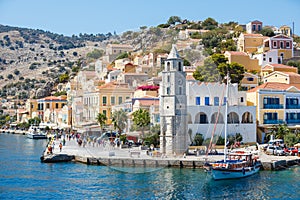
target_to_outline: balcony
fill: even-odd
[[[264,124],[284,124],[284,121],[280,119],[279,120],[273,119],[265,119],[264,122]]]
[[[286,120],[287,124],[300,124],[300,119],[288,119]]]
[[[300,109],[300,105],[298,104],[288,104],[290,105],[286,105],[286,109]]]
[[[281,104],[264,104],[263,107],[263,109],[283,109],[283,105]]]

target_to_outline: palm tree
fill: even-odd
[[[145,127],[147,127],[150,123],[150,115],[148,111],[144,109],[141,109],[140,107],[140,109],[134,112],[133,115],[133,120],[134,124],[141,128],[142,134],[143,138],[144,136],[144,131]]]
[[[284,136],[291,132],[291,131],[287,126],[287,124],[278,124],[280,125],[275,125],[272,127],[272,131],[267,134],[267,136],[274,135],[274,139],[284,139]]]
[[[114,112],[113,112],[112,116],[112,120],[114,128],[118,130],[119,136],[125,128],[127,123],[126,123],[128,118],[126,112],[122,109]]]
[[[98,113],[97,117],[96,118],[96,119],[100,126],[102,132],[103,129],[104,124],[105,125],[107,119],[106,115],[102,113]]]

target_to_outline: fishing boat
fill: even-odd
[[[31,139],[47,139],[47,135],[43,132],[36,126],[30,126],[30,127],[27,132],[27,137]]]
[[[224,128],[225,136],[224,155],[224,159],[219,161],[208,163],[206,164],[206,168],[210,172],[211,172],[213,179],[217,180],[224,179],[230,179],[247,177],[256,173],[260,170],[261,166],[261,162],[258,160],[258,156],[257,156],[250,152],[237,152],[229,153],[227,149],[227,121],[228,105],[228,101],[226,98],[225,105],[225,111]],[[229,90],[229,75],[227,75],[227,79],[226,92],[228,98],[229,96],[228,97]]]

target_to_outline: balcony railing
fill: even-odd
[[[283,109],[283,105],[281,104],[264,104],[263,107],[265,109]]]
[[[278,120],[269,119],[265,119],[264,122],[264,124],[283,124],[284,122],[284,121],[280,119]]]
[[[286,120],[287,124],[300,124],[300,119],[288,119]]]
[[[296,104],[293,105],[289,104],[290,105],[286,105],[286,109],[300,109],[300,105],[298,104],[294,105]]]

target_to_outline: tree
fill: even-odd
[[[95,49],[91,52],[87,53],[87,57],[90,58],[97,59],[101,57],[102,55],[103,57],[104,51],[103,50]]]
[[[202,66],[198,66],[193,74],[193,77],[197,80],[207,82],[217,82],[219,79],[219,74],[217,70],[218,69],[217,65],[216,65],[211,57],[209,57],[204,60],[204,65]]]
[[[129,57],[129,53],[125,52],[124,52],[120,54],[116,57],[116,60],[121,59],[128,58]]]
[[[275,34],[273,30],[271,28],[267,27],[263,27],[261,31],[259,33],[263,35],[264,36],[272,37],[276,35]]]
[[[135,125],[141,128],[142,134],[144,138],[144,133],[145,127],[149,126],[150,122],[150,116],[148,111],[144,109],[141,109],[140,107],[140,109],[134,112],[133,115],[133,121]]]
[[[218,27],[218,22],[217,22],[212,18],[210,17],[208,18],[202,22],[202,25],[204,29],[208,30],[212,30]]]
[[[112,116],[112,120],[114,128],[118,130],[119,135],[121,135],[122,132],[125,128],[127,123],[126,123],[128,118],[126,112],[122,109],[120,110],[116,110],[118,111],[113,112]]]
[[[182,21],[180,17],[176,16],[171,16],[168,20],[167,24],[171,25],[175,25],[176,22],[181,23],[181,21]]]
[[[227,71],[229,74],[231,83],[241,83],[239,82],[243,79],[245,71],[245,68],[241,65],[237,63],[233,63],[229,64],[225,63],[221,63],[218,67],[218,70],[223,81],[225,81],[225,77],[227,76]]]
[[[103,126],[105,125],[107,119],[106,115],[102,113],[98,113],[97,118],[96,116],[96,120],[99,124],[102,131],[103,130]]]
[[[292,133],[289,133],[284,136],[284,141],[286,145],[290,147],[291,146],[295,145],[299,140],[300,138],[297,137],[296,134]]]
[[[41,121],[41,119],[37,117],[35,117],[28,120],[29,125],[39,125]]]
[[[202,134],[198,133],[197,132],[194,138],[193,144],[196,146],[201,146],[204,140],[204,138]]]
[[[59,76],[59,81],[60,83],[64,83],[68,81],[69,79],[69,75],[67,74],[63,74]]]
[[[284,139],[284,136],[292,132],[290,130],[287,126],[287,124],[277,124],[279,125],[274,125],[271,130],[272,131],[268,133],[267,136],[268,138],[271,135],[275,136],[274,137],[274,138],[279,139]]]
[[[17,69],[15,69],[14,72],[15,75],[19,75],[20,73],[21,72]]]
[[[9,74],[8,73],[7,78],[11,80],[12,79],[15,77],[11,74]]]

